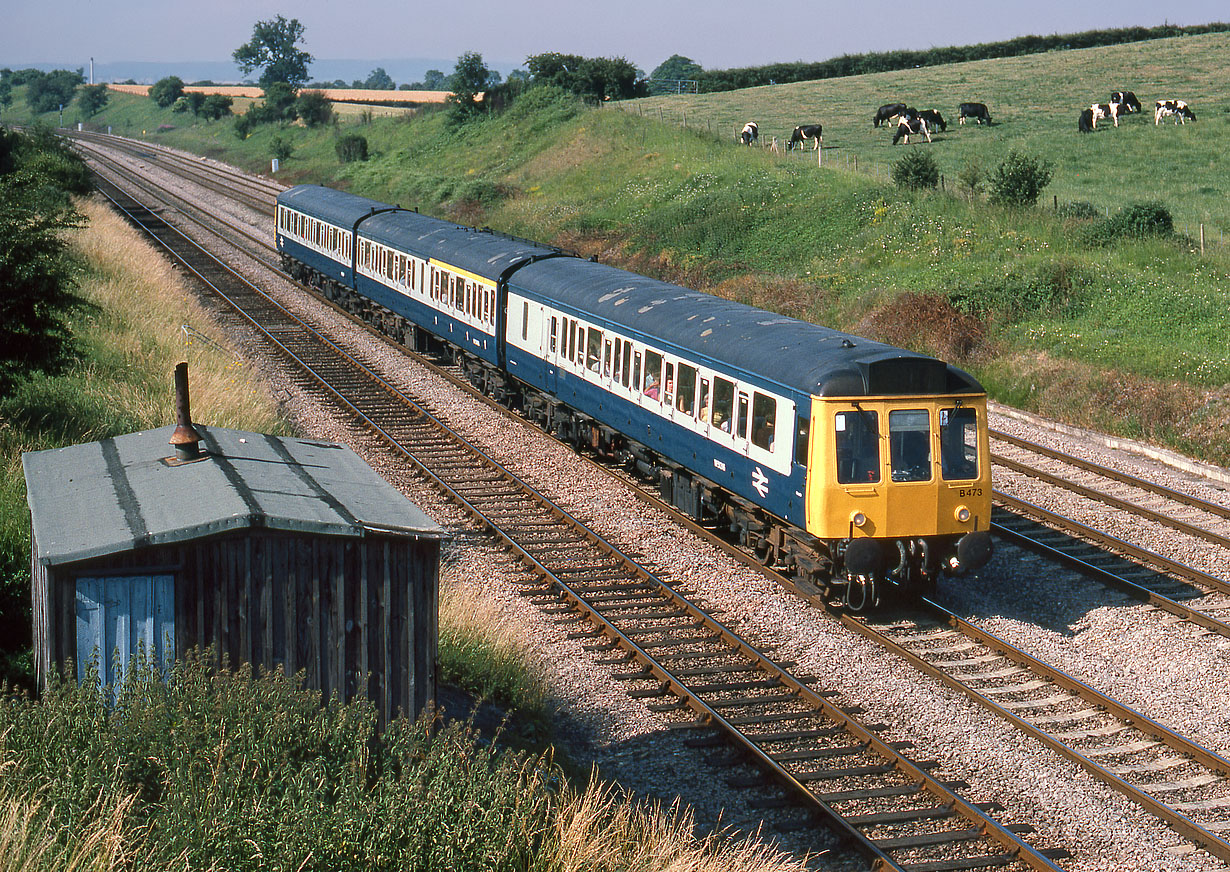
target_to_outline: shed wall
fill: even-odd
[[[317,536],[261,530],[143,549],[66,566],[32,566],[35,658],[40,686],[45,686],[48,674],[75,657],[75,586],[77,577],[146,572],[171,573],[175,579],[176,655],[210,646],[232,667],[244,662],[271,669],[282,667],[288,674],[303,670],[305,686],[349,700],[359,692],[367,675],[367,694],[376,705],[382,726],[401,712],[415,718],[435,697],[439,539],[376,535],[361,538]]]

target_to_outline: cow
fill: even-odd
[[[910,135],[922,133],[926,138],[931,143],[931,138],[926,121],[916,113],[912,115],[903,112],[900,118],[892,143],[894,145],[902,139],[908,144]]]
[[[1133,112],[1141,112],[1142,107],[1135,94],[1131,91],[1113,91],[1111,95],[1111,104],[1120,104],[1122,108],[1120,109],[1118,114],[1123,115],[1129,114]]]
[[[939,111],[930,109],[919,111],[918,116],[925,120],[930,128],[934,129],[938,128],[941,132],[946,131],[946,123]]]
[[[797,147],[801,148],[806,140],[814,140],[814,146],[813,150],[820,150],[822,142],[822,125],[816,124],[814,125],[801,125],[794,128],[787,146],[787,150],[791,150]]]
[[[1096,129],[1097,121],[1104,118],[1112,118],[1115,127],[1118,127],[1118,115],[1121,104],[1116,103],[1106,104],[1101,104],[1095,103],[1090,106],[1093,128]]]
[[[985,104],[972,102],[968,102],[959,104],[959,124],[963,125],[966,118],[974,118],[980,126],[985,121],[986,125],[991,125],[991,118],[988,110]]]
[[[742,129],[740,136],[740,140],[744,146],[749,146],[758,140],[758,125],[754,122],[748,122]]]
[[[1187,120],[1196,121],[1196,117],[1185,101],[1171,99],[1155,101],[1155,126],[1160,123],[1162,117],[1174,117],[1178,123],[1185,124]]]
[[[886,122],[897,116],[901,115],[906,109],[906,104],[902,103],[890,103],[880,106],[873,117],[873,127],[878,128],[882,122]]]
[[[1087,108],[1082,111],[1078,123],[1078,131],[1082,133],[1088,133],[1094,131],[1094,113],[1092,108]]]

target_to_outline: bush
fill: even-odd
[[[280,161],[284,161],[288,159],[292,156],[294,149],[294,145],[292,141],[282,136],[275,136],[270,144],[270,152],[272,156]]]
[[[985,172],[977,157],[970,157],[965,163],[957,175],[958,187],[964,194],[972,199],[981,195],[985,182]]]
[[[1173,218],[1168,209],[1159,201],[1149,201],[1130,204],[1119,210],[1108,222],[1110,235],[1122,238],[1141,238],[1147,236],[1170,236],[1174,231]]]
[[[909,190],[924,190],[937,188],[939,181],[939,168],[930,153],[920,150],[911,150],[903,157],[891,165],[891,178],[898,187]]]
[[[1030,206],[1036,204],[1042,189],[1049,184],[1053,176],[1051,163],[1013,149],[989,176],[990,199],[993,204],[1005,206]]]
[[[368,157],[368,143],[364,136],[357,134],[349,134],[341,137],[336,141],[335,148],[338,158],[344,163],[359,161],[366,161]]]
[[[1059,204],[1056,214],[1062,219],[1083,221],[1101,218],[1101,212],[1092,204],[1085,201],[1068,201]]]
[[[295,112],[309,128],[326,125],[332,121],[334,115],[331,102],[327,99],[322,91],[317,90],[301,91],[295,103]]]
[[[231,97],[219,94],[207,95],[199,108],[198,114],[208,120],[217,120],[231,113],[233,102]]]

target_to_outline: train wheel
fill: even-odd
[[[849,575],[845,593],[845,606],[855,613],[866,611],[877,606],[879,601],[879,593],[875,578],[871,576],[857,575]]]

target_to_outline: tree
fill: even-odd
[[[284,83],[296,88],[308,80],[308,67],[313,61],[313,56],[295,46],[303,40],[304,26],[296,19],[288,20],[279,14],[273,21],[258,21],[254,26],[251,40],[234,51],[233,58],[242,73],[246,75],[259,68],[263,70],[258,83],[264,88],[274,83]]]
[[[484,63],[481,54],[474,52],[467,52],[459,57],[452,77],[452,92],[446,100],[450,110],[450,117],[456,122],[462,122],[481,113],[484,107],[479,96],[491,86],[491,72]]]
[[[332,120],[334,115],[331,101],[327,99],[324,93],[319,90],[305,90],[300,93],[295,104],[295,111],[298,116],[310,128],[329,124]]]
[[[158,81],[150,87],[149,96],[159,107],[166,108],[173,106],[177,100],[185,94],[183,81],[178,76],[168,76]]]
[[[212,94],[206,96],[200,107],[198,114],[208,120],[217,120],[230,114],[233,101],[231,97],[219,94]]]
[[[446,90],[450,87],[448,83],[447,78],[442,71],[433,69],[428,69],[424,75],[423,84],[423,90]]]
[[[92,116],[98,113],[109,102],[109,94],[106,84],[81,86],[78,99],[79,107],[86,117]]]
[[[45,74],[41,73],[27,80],[27,101],[32,111],[38,114],[54,111],[71,103],[75,95],[77,87],[85,81],[81,72],[72,72],[65,70],[56,70]]]
[[[396,84],[390,75],[381,67],[378,67],[371,72],[366,80],[363,84],[363,88],[375,90],[396,90]]]
[[[63,230],[80,225],[80,218],[61,192],[49,193],[54,184],[48,176],[34,168],[41,148],[17,133],[7,134],[0,130],[0,150],[18,154],[9,171],[0,176],[0,395],[5,393],[31,371],[55,371],[65,358],[71,336],[65,318],[78,301],[74,293],[75,266],[67,248],[68,242]],[[55,145],[51,145],[56,160],[71,158]]]
[[[0,111],[2,111],[10,106],[13,102],[12,87],[8,80],[4,79],[0,79]]]
[[[546,84],[555,85],[575,93],[576,77],[584,58],[578,55],[572,55],[555,52],[548,52],[527,57],[526,64],[530,75],[535,84]]]
[[[528,57],[526,63],[534,84],[554,85],[570,91],[592,102],[599,102],[609,99],[625,99],[649,94],[642,72],[624,58],[591,58],[554,52],[549,52]]]
[[[702,67],[691,59],[680,55],[674,54],[651,72],[648,83],[650,91],[654,94],[678,93],[684,90],[682,83],[699,80],[700,76],[704,71]]]

